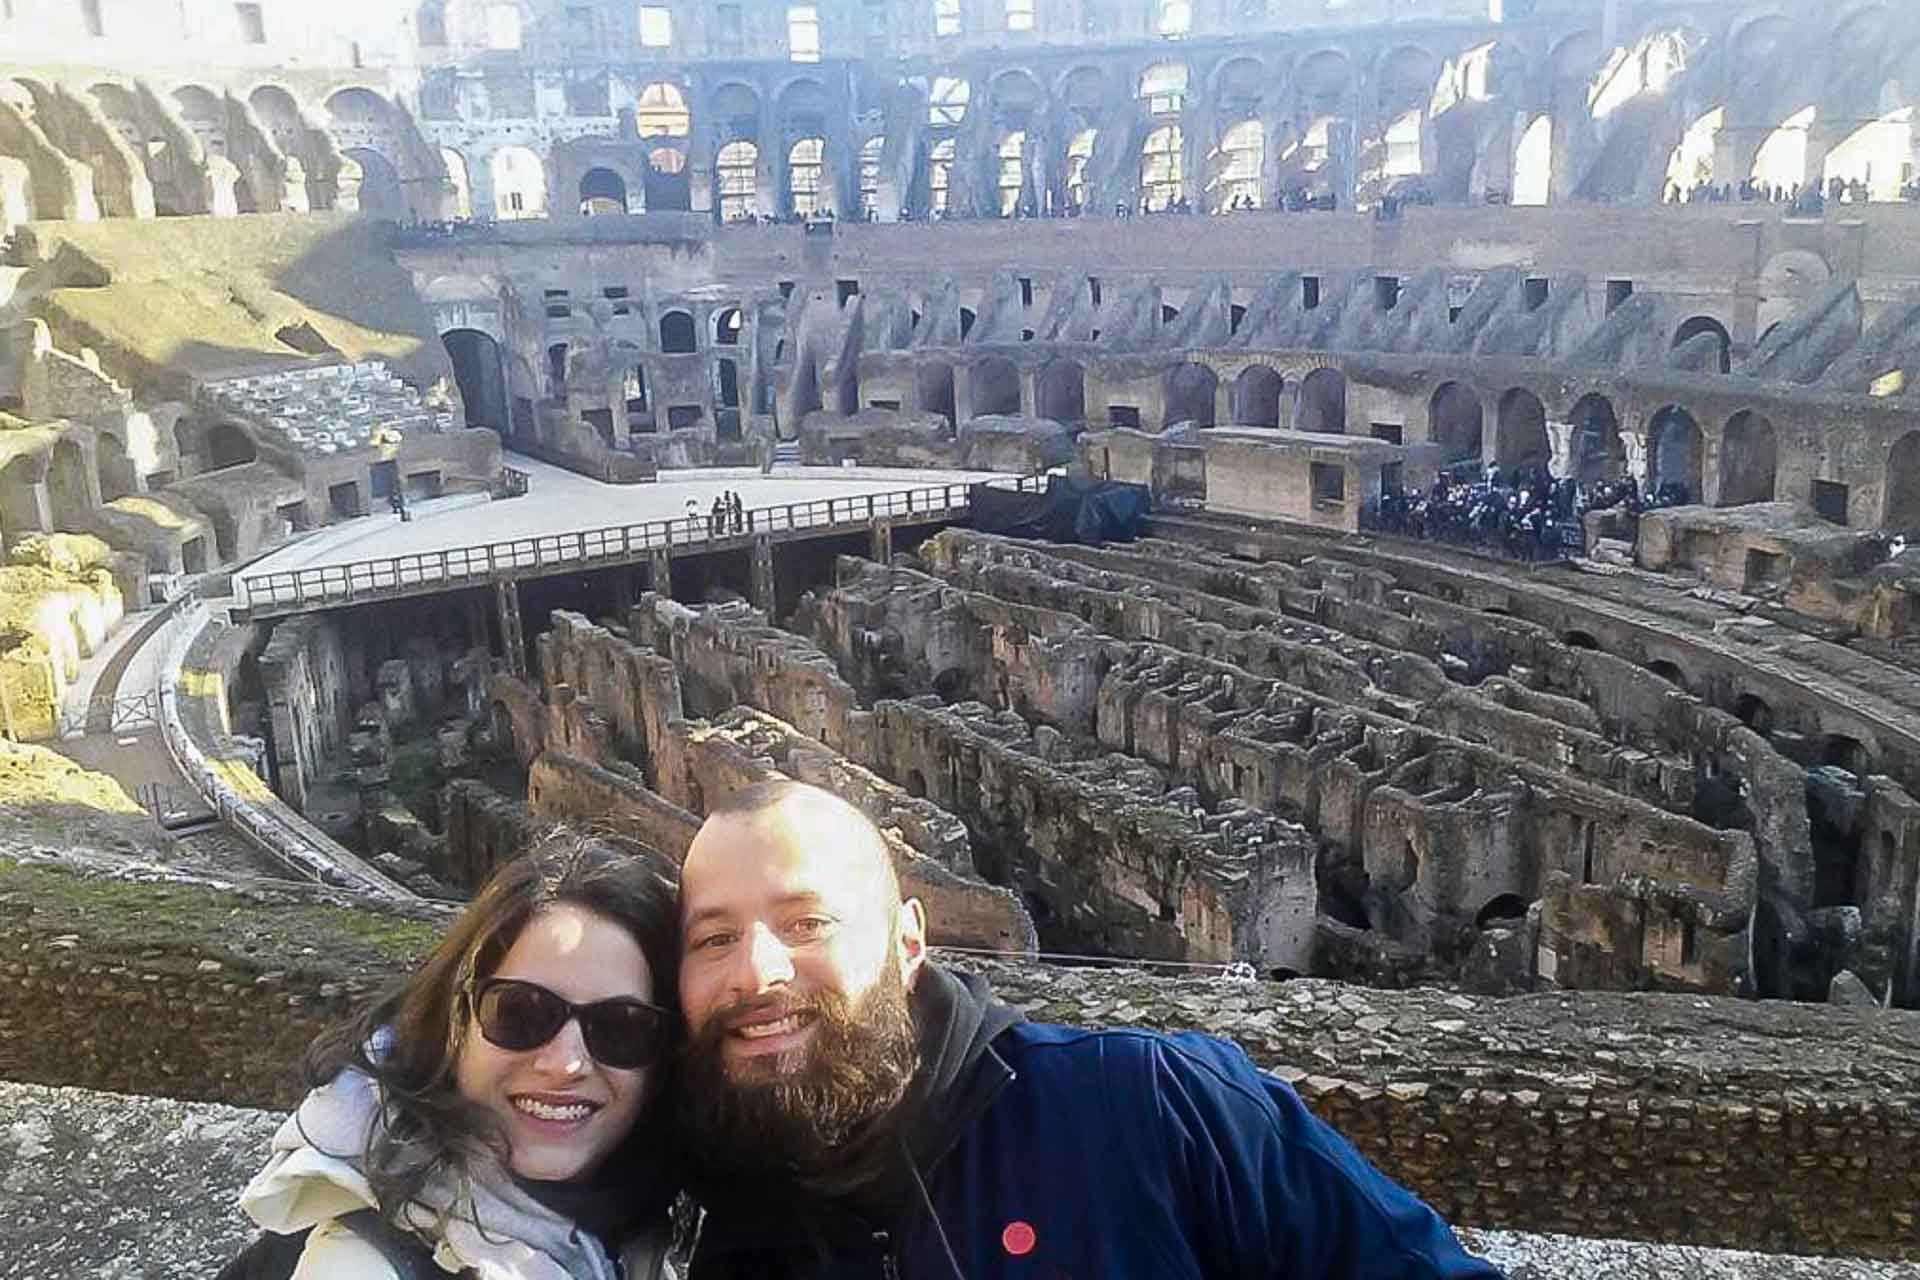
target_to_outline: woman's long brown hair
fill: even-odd
[[[378,1086],[381,1110],[364,1153],[364,1172],[386,1218],[398,1223],[401,1210],[438,1176],[454,1178],[459,1202],[469,1198],[471,1171],[484,1161],[507,1159],[507,1140],[487,1110],[460,1097],[455,1072],[468,1021],[468,994],[476,982],[492,975],[529,920],[547,908],[570,903],[624,926],[642,949],[654,982],[653,1002],[677,1014],[676,891],[670,867],[654,854],[613,834],[556,829],[538,840],[525,854],[500,867],[415,972],[382,995],[353,1019],[318,1036],[307,1055],[306,1077],[317,1088],[347,1068],[361,1071]]]

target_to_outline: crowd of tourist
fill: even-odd
[[[1634,480],[1604,481],[1589,487],[1571,479],[1555,479],[1540,468],[1441,472],[1426,491],[1389,492],[1362,507],[1362,530],[1448,543],[1529,562],[1563,559],[1585,553],[1585,513],[1623,508],[1633,513],[1685,504],[1690,498],[1686,485],[1670,482],[1647,494]]]
[[[1872,191],[1868,183],[1858,178],[1848,179],[1835,176],[1824,184],[1774,184],[1748,179],[1736,184],[1713,184],[1702,180],[1689,188],[1669,182],[1664,199],[1669,204],[1721,204],[1740,203],[1787,204],[1796,213],[1815,215],[1823,212],[1827,204],[1865,204],[1873,201]],[[1905,183],[1898,192],[1898,200],[1905,202],[1920,201],[1920,181]]]

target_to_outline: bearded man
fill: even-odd
[[[689,849],[682,875],[680,995],[691,1034],[679,1074],[679,1112],[692,1186],[708,1212],[693,1257],[692,1280],[993,1280],[997,1277],[1183,1280],[1498,1280],[1498,1271],[1466,1254],[1434,1212],[1381,1174],[1236,1047],[1208,1037],[1028,1024],[977,980],[928,963],[923,905],[902,899],[884,838],[863,814],[825,791],[782,780],[735,792],[714,808]]]

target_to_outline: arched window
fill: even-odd
[[[1817,107],[1808,107],[1788,118],[1766,138],[1755,155],[1751,176],[1761,186],[1776,186],[1789,189],[1806,181],[1809,136],[1817,118]]]
[[[962,30],[961,0],[933,0],[934,18],[934,34],[943,37],[959,35]]]
[[[1183,184],[1182,161],[1182,131],[1179,125],[1164,125],[1149,133],[1142,150],[1141,173],[1141,191],[1143,200],[1149,209],[1164,209],[1180,196]]]
[[[1031,31],[1035,28],[1036,8],[1036,0],[1005,0],[1005,9],[1006,29],[1010,31]]]
[[[999,212],[1002,217],[1012,216],[1018,209],[1024,185],[1023,158],[1026,134],[1017,131],[1008,134],[999,147],[999,167],[998,174]]]
[[[1546,205],[1550,194],[1552,159],[1552,117],[1542,116],[1535,119],[1525,132],[1515,154],[1512,203],[1516,205]]]
[[[546,191],[544,167],[539,157],[527,147],[509,146],[498,150],[492,158],[491,169],[495,191],[496,217],[503,220],[543,217],[546,213]]]
[[[488,48],[499,50],[512,50],[521,48],[522,39],[520,5],[513,3],[497,3],[488,6],[486,13],[486,31]]]
[[[1098,130],[1085,129],[1076,133],[1068,145],[1065,178],[1068,201],[1073,206],[1083,209],[1087,206],[1088,193],[1087,170],[1094,152]]]
[[[1157,28],[1160,35],[1166,38],[1180,38],[1190,34],[1192,26],[1192,0],[1159,0]]]
[[[824,142],[821,138],[804,138],[795,143],[789,152],[789,190],[792,212],[803,217],[812,217],[821,212],[821,194],[823,170]]]
[[[944,213],[948,207],[950,174],[955,154],[955,143],[953,139],[946,139],[933,146],[929,155],[929,184],[931,210],[936,213]]]
[[[1383,172],[1388,177],[1416,176],[1422,173],[1422,114],[1418,109],[1403,114],[1388,127],[1385,137],[1386,150]]]
[[[656,82],[645,87],[637,99],[636,110],[637,131],[640,137],[662,136],[685,137],[690,133],[690,116],[683,94],[676,85],[665,82]]]
[[[1215,160],[1215,170],[1211,191],[1213,212],[1223,212],[1238,208],[1259,207],[1261,200],[1261,177],[1264,161],[1264,130],[1259,121],[1249,120],[1232,126],[1223,134]]]
[[[668,354],[680,354],[693,353],[698,349],[695,326],[691,316],[686,311],[672,310],[662,314],[660,321],[661,351]]]
[[[885,136],[876,136],[863,144],[859,158],[859,213],[864,218],[871,219],[878,216],[878,198],[880,181],[881,161],[885,143]]]
[[[721,147],[716,160],[716,175],[719,192],[719,210],[722,222],[751,217],[758,213],[757,196],[757,148],[753,142],[735,141]]]
[[[929,99],[929,124],[937,126],[957,126],[963,121],[970,98],[970,84],[967,80],[951,77],[935,77]]]
[[[1184,63],[1166,62],[1149,67],[1141,76],[1138,97],[1145,102],[1150,113],[1156,115],[1176,115],[1182,110],[1188,86],[1188,69]]]

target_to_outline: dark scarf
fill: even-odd
[[[678,1186],[670,1174],[662,1123],[642,1119],[625,1141],[586,1178],[562,1181],[533,1180],[513,1175],[514,1183],[536,1201],[595,1236],[616,1258],[625,1243],[649,1230],[663,1228]]]

